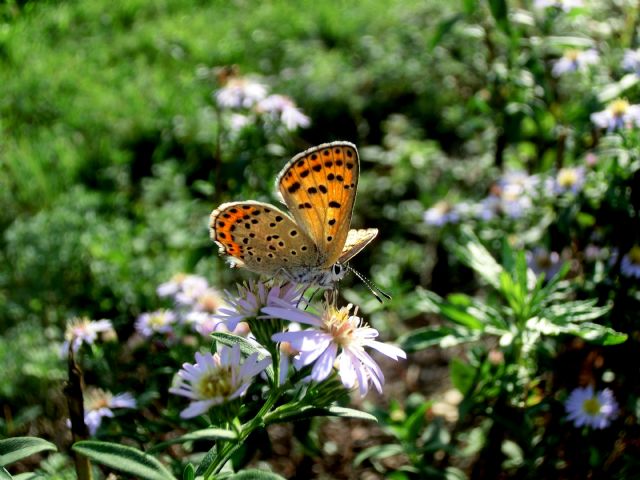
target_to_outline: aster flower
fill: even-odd
[[[591,120],[598,128],[606,128],[609,133],[617,129],[629,128],[640,124],[640,105],[630,105],[628,101],[623,99],[617,99],[610,103],[605,110],[591,114]]]
[[[170,334],[173,333],[173,327],[177,320],[175,313],[169,310],[163,309],[152,312],[144,313],[138,317],[135,323],[135,328],[138,333],[145,337],[150,337],[156,333]]]
[[[622,68],[626,71],[630,71],[640,76],[640,49],[636,50],[625,50],[623,59],[622,64]]]
[[[270,114],[280,121],[284,125],[287,130],[294,130],[299,127],[306,128],[311,124],[310,119],[300,111],[292,100],[288,97],[281,95],[275,94],[267,97],[260,101],[256,107],[257,112]]]
[[[620,267],[622,274],[628,277],[634,277],[640,279],[640,245],[635,245],[622,257]]]
[[[67,325],[65,333],[65,339],[61,351],[62,356],[67,356],[69,345],[71,342],[74,353],[78,351],[82,344],[92,345],[97,340],[99,332],[107,336],[115,336],[115,331],[110,320],[105,319],[94,321],[86,317],[72,319]]]
[[[238,285],[238,295],[233,295],[225,290],[225,299],[226,305],[219,308],[216,318],[223,322],[230,331],[236,330],[239,322],[246,322],[257,317],[268,318],[260,313],[263,307],[277,305],[284,305],[294,308],[302,301],[303,288],[292,283],[275,283],[269,288],[265,283],[252,281],[248,284]]]
[[[114,396],[111,392],[96,388],[90,388],[85,392],[84,399],[85,423],[89,430],[90,435],[95,435],[102,422],[103,417],[114,417],[113,409],[124,408],[136,408],[137,404],[135,398],[128,392],[118,394]]]
[[[242,361],[240,346],[236,343],[233,347],[221,346],[218,352],[214,354],[208,353],[203,354],[199,352],[195,354],[196,364],[183,363],[183,367],[178,373],[177,385],[169,390],[171,393],[189,398],[191,402],[189,406],[181,412],[181,418],[192,418],[205,413],[212,407],[243,396],[247,391],[256,375],[263,371],[271,362],[271,358],[258,359],[258,353],[254,353]]]
[[[186,323],[190,325],[192,329],[205,338],[215,331],[227,331],[225,326],[216,316],[204,311],[192,311],[187,313],[185,317]]]
[[[405,352],[398,348],[375,340],[378,335],[378,331],[362,323],[362,319],[357,316],[357,307],[351,315],[352,304],[338,309],[329,303],[318,315],[295,308],[269,307],[263,308],[263,312],[286,320],[312,326],[312,328],[300,331],[281,332],[273,335],[272,340],[279,342],[289,342],[292,347],[300,352],[294,360],[294,367],[299,368],[312,364],[311,379],[320,382],[328,378],[337,362],[339,375],[344,386],[349,389],[358,384],[360,395],[364,396],[369,391],[369,383],[373,384],[378,392],[382,392],[384,377],[380,368],[370,355],[365,351],[365,347],[371,348],[395,360],[406,357]]]
[[[592,385],[584,388],[580,387],[573,390],[564,404],[568,414],[568,419],[572,421],[576,427],[587,426],[596,429],[603,429],[609,426],[613,418],[617,415],[618,409],[618,405],[611,390],[607,389],[595,392]]]
[[[595,49],[591,49],[583,51],[572,49],[570,49],[565,51],[562,57],[554,62],[552,69],[552,75],[558,77],[566,73],[586,70],[589,65],[596,64],[599,60],[599,55]]]
[[[170,280],[159,285],[156,291],[159,297],[167,297],[172,296],[174,297],[184,290],[205,289],[208,287],[207,281],[204,277],[183,273],[177,273]]]
[[[563,11],[568,12],[574,8],[578,8],[583,6],[583,0],[534,0],[534,7],[538,9],[542,9],[554,7]]]
[[[560,169],[556,175],[554,189],[559,194],[571,191],[574,194],[579,192],[583,186],[585,181],[585,169],[582,167],[566,167]]]
[[[526,256],[527,266],[538,276],[544,273],[546,279],[549,279],[556,275],[560,269],[563,263],[559,254],[553,251],[550,252],[546,249],[542,247],[538,247],[531,251],[527,251]]]
[[[257,81],[242,77],[232,77],[226,81],[226,84],[215,93],[215,98],[218,105],[223,108],[251,108],[266,97],[267,93],[267,87]]]
[[[446,201],[439,201],[426,211],[423,216],[425,222],[429,225],[441,227],[449,223],[457,223],[460,218],[459,212],[450,204]]]

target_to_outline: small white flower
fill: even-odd
[[[81,318],[74,318],[68,324],[65,333],[65,339],[61,351],[62,356],[67,356],[70,342],[74,352],[78,351],[82,344],[92,345],[97,339],[99,333],[114,336],[115,331],[110,320],[102,319],[104,320],[93,321],[86,317]]]
[[[178,373],[177,385],[169,390],[171,393],[189,398],[191,402],[189,406],[181,412],[181,418],[192,418],[205,413],[212,407],[243,396],[247,391],[255,377],[270,364],[271,358],[265,358],[258,362],[258,353],[254,353],[242,361],[239,345],[235,343],[233,347],[222,346],[216,354],[204,353],[195,353],[196,364],[185,363]]]
[[[620,267],[622,274],[628,277],[634,277],[640,279],[640,245],[635,245],[622,257]]]
[[[534,0],[534,7],[538,9],[543,9],[553,7],[568,12],[574,8],[578,8],[583,6],[583,0]]]
[[[111,392],[96,388],[88,388],[84,396],[85,423],[89,430],[90,435],[94,436],[102,422],[102,417],[114,417],[113,409],[122,408],[136,408],[137,404],[135,398],[128,392],[118,394],[114,396]]]
[[[406,357],[405,352],[397,347],[385,344],[377,341],[378,331],[362,323],[362,319],[357,316],[357,308],[351,316],[352,304],[338,309],[330,303],[318,314],[294,308],[270,307],[263,308],[263,312],[292,322],[296,322],[314,327],[306,330],[284,332],[273,335],[272,340],[279,342],[287,342],[300,353],[294,358],[294,367],[299,368],[313,364],[310,378],[320,383],[333,372],[334,364],[338,363],[338,372],[344,387],[351,389],[357,384],[362,397],[368,392],[370,382],[381,394],[384,381],[384,376],[380,368],[370,355],[365,351],[365,347],[371,348],[395,360]]]
[[[573,390],[564,404],[568,414],[568,419],[572,421],[576,427],[587,426],[596,429],[603,429],[609,426],[613,418],[617,415],[618,409],[618,405],[611,390],[607,389],[601,391],[595,392],[592,386],[584,388],[579,387]]]
[[[215,93],[215,98],[218,105],[223,108],[250,108],[267,96],[267,87],[259,82],[247,78],[239,77],[233,77],[228,80],[226,84]]]
[[[554,62],[552,69],[552,75],[558,77],[566,73],[586,70],[588,66],[598,63],[599,59],[599,55],[595,49],[591,49],[584,51],[572,49],[565,51],[562,57]]]
[[[582,167],[567,167],[559,169],[555,179],[555,186],[554,190],[559,194],[571,191],[574,194],[579,192],[583,186],[585,181],[585,169]]]
[[[454,207],[446,201],[439,201],[430,208],[425,211],[423,217],[426,224],[440,227],[450,223],[457,223],[460,219],[459,212]]]
[[[139,316],[135,323],[135,328],[138,333],[145,337],[149,337],[156,333],[171,334],[173,333],[173,327],[177,320],[175,313],[169,310],[158,310],[153,312],[145,313]]]
[[[280,305],[282,304],[275,301],[281,302],[294,308],[300,303],[304,289],[292,283],[275,283],[269,288],[264,282],[254,282],[242,285],[238,285],[238,291],[237,295],[233,295],[225,290],[225,297],[226,305],[219,308],[215,317],[225,324],[228,329],[232,331],[236,329],[239,322],[245,322],[259,316],[264,317],[260,315],[262,307]]]
[[[623,59],[622,64],[622,68],[626,71],[631,71],[637,74],[635,75],[640,75],[640,49],[636,50],[625,50]]]
[[[628,101],[623,99],[617,99],[609,104],[605,110],[591,114],[591,120],[598,128],[606,128],[609,133],[617,129],[629,128],[640,125],[640,105],[630,105]]]
[[[288,97],[281,95],[275,94],[269,96],[258,103],[256,108],[258,112],[270,114],[281,122],[287,130],[294,130],[299,127],[306,128],[311,124],[310,119],[300,111],[292,100]]]

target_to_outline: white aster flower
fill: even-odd
[[[207,280],[203,277],[195,275],[183,273],[178,273],[171,278],[170,280],[159,285],[156,291],[160,297],[168,297],[170,296],[175,297],[185,290],[189,291],[206,289],[208,286]]]
[[[250,108],[267,96],[267,87],[257,81],[242,77],[231,77],[226,84],[215,93],[215,98],[218,105],[223,108]]]
[[[282,123],[287,130],[294,130],[299,127],[306,128],[311,124],[309,117],[303,114],[293,101],[290,98],[283,95],[274,94],[267,97],[258,103],[256,108],[258,112],[270,114]]]
[[[534,0],[534,7],[538,9],[542,9],[554,7],[563,11],[568,12],[574,8],[578,8],[583,6],[583,0]]]
[[[423,217],[426,224],[440,227],[450,223],[457,223],[460,219],[460,215],[453,205],[444,200],[436,203],[430,208],[425,211]]]
[[[586,70],[588,66],[598,63],[599,59],[599,55],[595,49],[591,49],[583,51],[572,49],[565,51],[562,57],[554,62],[552,69],[552,75],[558,77],[566,73]]]
[[[135,398],[128,392],[118,394],[114,396],[111,392],[96,388],[90,388],[85,392],[84,399],[84,419],[89,431],[90,435],[94,435],[100,426],[104,417],[114,417],[113,409],[122,408],[136,408],[137,404]]]
[[[620,267],[622,274],[628,277],[634,277],[640,279],[640,245],[635,245],[622,257]]]
[[[268,318],[260,313],[262,308],[267,306],[282,305],[281,301],[292,308],[296,308],[301,301],[304,288],[291,283],[275,283],[269,288],[264,282],[253,282],[242,285],[238,285],[238,292],[235,296],[225,290],[225,297],[226,305],[219,307],[216,317],[225,324],[228,329],[232,331],[236,329],[239,322],[245,322],[260,316],[262,318]]]
[[[611,390],[607,389],[595,392],[591,385],[585,388],[579,387],[573,390],[564,404],[568,414],[568,419],[572,421],[576,427],[586,426],[596,429],[603,429],[609,426],[613,418],[617,415],[618,409],[618,405]]]
[[[605,110],[591,114],[591,120],[598,128],[606,128],[609,133],[617,129],[629,128],[640,125],[640,105],[630,105],[628,101],[623,99],[617,99],[610,103]]]
[[[320,382],[329,377],[337,361],[339,375],[344,386],[350,389],[357,384],[362,397],[368,392],[370,382],[381,393],[385,378],[380,368],[370,355],[365,351],[365,347],[371,348],[395,360],[406,357],[405,352],[397,347],[385,344],[377,341],[378,331],[362,323],[362,319],[357,316],[357,307],[351,315],[352,304],[338,309],[329,303],[318,315],[295,308],[269,307],[263,308],[263,312],[276,317],[314,327],[306,330],[284,332],[273,335],[272,340],[279,342],[289,342],[292,347],[300,352],[294,360],[294,365],[298,368],[312,364],[311,379]]]
[[[626,71],[631,71],[635,73],[640,76],[640,49],[635,50],[625,50],[623,59],[622,64],[622,68]]]
[[[556,175],[554,189],[558,193],[563,193],[571,191],[574,194],[579,192],[583,186],[585,181],[585,169],[582,167],[566,167],[560,169]]]
[[[181,412],[181,418],[192,418],[205,413],[212,407],[243,396],[247,391],[255,377],[270,364],[272,359],[268,358],[258,361],[258,353],[254,353],[242,361],[240,346],[236,343],[233,347],[221,346],[218,352],[214,354],[208,353],[203,354],[199,352],[195,354],[196,364],[185,363],[178,373],[177,385],[169,390],[171,393],[189,398],[191,402],[189,406]]]
[[[173,327],[177,320],[175,313],[169,310],[164,309],[152,312],[144,313],[138,317],[135,323],[135,328],[138,333],[145,337],[149,337],[156,333],[171,334],[173,333]]]
[[[92,345],[97,339],[99,333],[109,336],[115,336],[115,331],[110,320],[103,319],[97,321],[93,321],[86,317],[76,318],[69,321],[66,328],[65,335],[65,339],[61,351],[62,356],[67,356],[70,342],[74,352],[78,351],[82,344]]]

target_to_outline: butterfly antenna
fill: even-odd
[[[375,285],[372,281],[367,278],[362,274],[353,268],[347,265],[346,269],[354,273],[365,285],[379,302],[384,303],[380,295],[384,296],[386,299],[391,300],[392,297],[388,294]]]

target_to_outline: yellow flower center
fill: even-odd
[[[215,312],[221,303],[219,296],[213,293],[206,293],[199,298],[198,302],[202,309],[208,312]]]
[[[164,326],[167,322],[166,319],[166,315],[163,313],[157,313],[159,314],[152,315],[150,316],[148,324],[152,327],[160,327]]]
[[[571,168],[563,168],[559,170],[557,176],[557,180],[558,184],[562,187],[567,188],[571,187],[577,183],[578,179],[578,170]]]
[[[178,284],[182,284],[186,278],[187,276],[187,274],[183,273],[176,273],[171,279],[171,281]]]
[[[638,245],[634,245],[631,249],[628,254],[630,259],[634,264],[639,265],[640,265],[640,246]]]
[[[576,61],[580,54],[580,50],[570,49],[564,53],[564,57],[571,61]]]
[[[332,306],[331,306],[323,313],[323,321],[326,331],[330,333],[333,337],[335,342],[339,345],[344,346],[349,344],[353,338],[353,334],[357,326],[353,321],[353,318],[358,318],[350,315],[350,311],[351,305],[340,308],[339,310]]]
[[[608,108],[609,110],[614,116],[619,117],[623,116],[627,112],[629,105],[629,101],[622,99],[617,99],[610,104]]]
[[[229,396],[233,393],[232,382],[232,373],[230,367],[222,368],[221,367],[206,373],[199,381],[196,389],[201,399],[210,399],[220,397],[225,398]]]
[[[111,394],[100,389],[91,389],[86,393],[85,398],[84,406],[85,410],[89,411],[93,411],[108,407],[110,403],[112,398]]]
[[[601,407],[600,403],[596,397],[591,397],[583,402],[582,409],[583,407],[583,411],[589,415],[594,416],[600,413]]]

